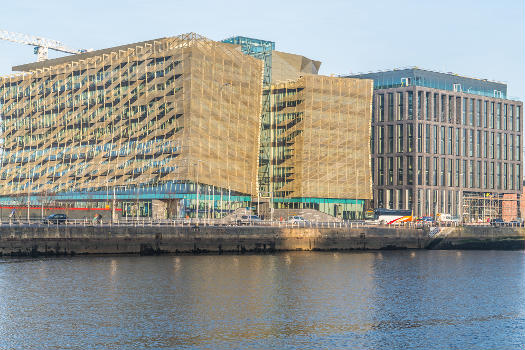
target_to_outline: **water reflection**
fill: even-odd
[[[364,349],[421,348],[432,349],[455,348],[483,349],[488,348],[517,348],[525,342],[524,252],[469,252],[386,251],[351,253],[290,253],[271,255],[144,257],[102,257],[38,260],[0,260],[0,349],[35,348],[105,348],[109,349],[176,348],[291,348],[349,348]]]

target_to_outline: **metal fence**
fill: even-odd
[[[60,226],[95,227],[95,226],[116,227],[271,227],[294,228],[362,228],[366,227],[420,229],[427,227],[443,227],[476,226],[485,227],[489,226],[500,227],[523,227],[523,223],[513,222],[508,222],[491,225],[487,223],[463,224],[455,222],[433,223],[410,222],[390,224],[378,224],[362,221],[340,221],[326,222],[300,221],[296,222],[284,221],[257,220],[251,221],[226,221],[223,219],[210,219],[200,218],[155,220],[151,218],[120,218],[114,221],[108,220],[72,219],[51,221],[44,219],[4,219],[0,221],[0,226],[39,226],[43,227]]]

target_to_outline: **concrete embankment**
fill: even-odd
[[[525,227],[503,227],[481,226],[463,226],[465,227],[446,228],[442,228],[427,245],[427,249],[462,249],[487,250],[491,249],[496,250],[521,250],[525,249]]]
[[[281,251],[383,250],[404,249],[525,249],[525,228],[466,227],[448,228],[414,229],[382,227],[339,228],[290,228],[268,227],[120,227],[98,226],[92,227],[54,226],[0,226],[0,256],[43,256],[89,254],[140,254],[144,255],[165,254],[248,253],[252,252],[265,253]]]
[[[328,251],[333,250],[406,249],[422,249],[429,243],[428,232],[422,229],[405,229],[369,227],[353,228],[290,228],[268,227],[109,227],[76,227],[56,226],[44,227],[2,226],[0,230],[0,254],[4,256],[41,256],[87,254],[179,254],[269,252],[281,251],[312,250]]]

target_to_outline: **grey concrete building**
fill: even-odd
[[[465,220],[486,220],[492,217],[517,217],[517,202],[522,184],[522,101],[507,99],[507,84],[465,77],[450,73],[441,73],[412,68],[348,76],[374,80],[374,89],[371,143],[374,208],[411,209],[416,217],[444,213],[463,216]]]

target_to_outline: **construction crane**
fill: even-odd
[[[48,59],[48,51],[49,49],[61,52],[73,54],[78,54],[88,52],[93,50],[91,49],[74,49],[66,47],[64,44],[56,40],[48,39],[40,37],[25,34],[0,30],[0,40],[4,40],[12,42],[17,43],[34,46],[34,52],[37,56],[37,61],[39,62],[44,61]]]

